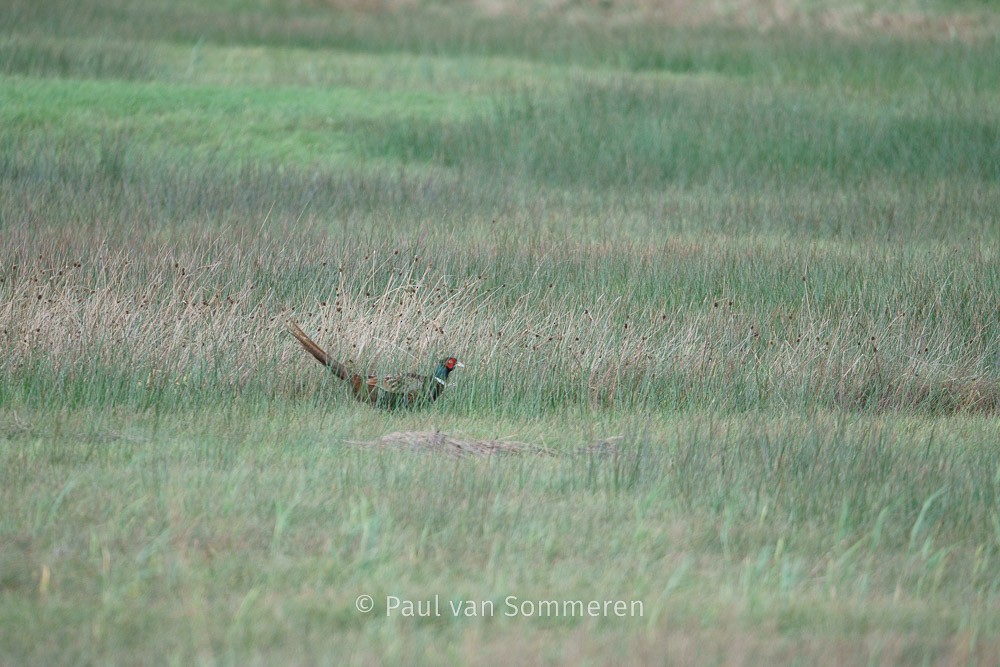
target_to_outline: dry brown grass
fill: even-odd
[[[550,287],[529,282],[501,286],[480,275],[458,276],[420,256],[385,248],[354,249],[337,265],[325,258],[344,252],[320,244],[281,248],[277,239],[239,243],[145,244],[91,249],[50,239],[45,243],[24,239],[14,253],[4,252],[0,307],[0,336],[8,373],[39,360],[68,377],[101,369],[117,369],[151,387],[183,391],[258,388],[275,395],[309,396],[332,381],[283,329],[289,316],[335,358],[360,372],[422,371],[443,354],[462,358],[470,367],[456,381],[503,394],[503,399],[588,404],[596,408],[621,404],[695,406],[822,405],[881,412],[912,409],[942,413],[999,413],[1000,386],[989,370],[990,351],[985,339],[958,337],[966,326],[955,319],[960,313],[946,303],[933,306],[933,324],[926,314],[900,312],[889,319],[864,308],[844,312],[849,304],[811,305],[810,286],[804,283],[802,307],[767,309],[724,296],[668,310],[655,302],[636,305],[620,298],[590,296],[568,284]],[[609,256],[601,247],[577,249],[580,265],[650,261],[652,249]],[[989,303],[968,314],[988,337]]]
[[[708,2],[689,0],[534,0],[527,2],[508,0],[467,0],[422,7],[431,11],[477,12],[490,17],[511,17],[527,20],[539,16],[564,20],[573,23],[599,22],[625,25],[639,23],[678,27],[705,27],[712,26],[767,31],[781,29],[826,31],[851,36],[882,34],[911,39],[976,41],[995,38],[1000,27],[997,15],[982,11],[934,11],[921,4],[904,0],[881,3],[860,3],[841,0],[723,0]],[[362,13],[410,12],[421,9],[422,4],[414,0],[309,0],[312,5]]]

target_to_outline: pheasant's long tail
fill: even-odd
[[[321,363],[329,368],[340,378],[345,380],[349,379],[350,375],[349,370],[341,363],[333,359],[306,334],[298,327],[294,321],[288,321],[288,328],[291,333],[309,353]]]

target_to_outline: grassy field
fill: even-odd
[[[0,41],[0,664],[998,664],[1000,651],[1000,14],[988,2],[799,0],[695,3],[323,2],[11,1]],[[350,366],[381,372],[426,369],[446,353],[466,362],[440,400],[425,411],[386,413],[359,404],[284,331],[291,318]],[[472,443],[522,445],[509,455],[452,457],[432,445],[434,430]],[[623,601],[629,612],[574,613],[574,601]],[[427,447],[372,446],[396,432]]]

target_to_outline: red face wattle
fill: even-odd
[[[456,366],[459,361],[455,358],[450,358],[445,361],[445,366],[449,371],[453,370]]]

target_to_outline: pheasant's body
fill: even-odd
[[[332,358],[303,332],[294,322],[289,322],[289,330],[310,354],[340,378],[349,382],[354,396],[359,400],[386,409],[415,407],[429,403],[437,399],[444,390],[450,373],[454,368],[463,366],[454,357],[441,360],[432,376],[410,373],[380,377],[372,376],[363,377],[357,373],[351,373],[346,366]]]

